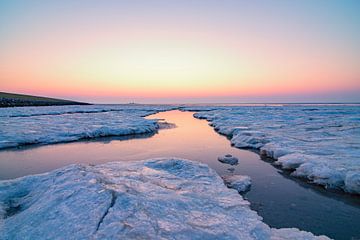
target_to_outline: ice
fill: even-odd
[[[359,193],[360,185],[358,176],[360,172],[360,105],[306,106],[302,105],[268,106],[195,106],[180,106],[180,110],[197,111],[194,116],[201,119],[207,119],[218,132],[231,138],[231,142],[235,147],[259,149],[260,154],[273,158],[279,166],[293,171],[293,175],[330,188],[338,188],[351,193]],[[107,136],[115,136],[150,133],[154,133],[159,127],[158,121],[145,119],[143,117],[153,113],[179,108],[176,106],[128,104],[122,105],[57,106],[4,108],[0,109],[0,149],[31,144],[47,144]]]
[[[345,179],[345,183],[349,192],[355,193],[359,193],[360,191],[360,173],[355,171],[351,171],[347,173]]]
[[[28,107],[18,107],[4,108],[0,108],[0,117],[28,117],[44,115],[59,115],[63,114],[86,113],[114,112],[126,112],[139,111],[143,112],[143,116],[166,110],[175,109],[174,106],[157,105],[129,104],[114,104],[116,105],[107,104],[103,105],[99,104],[94,105],[79,105],[57,106]]]
[[[145,119],[142,117],[158,112],[174,108],[169,106],[147,105],[91,105],[89,106],[64,106],[42,107],[6,108],[0,110],[0,148],[14,147],[31,144],[49,144],[53,143],[75,141],[75,140],[109,136],[117,136],[137,134],[154,133],[158,127],[157,121]]]
[[[275,229],[273,227],[272,231],[272,235],[271,240],[309,240],[314,239],[314,238],[313,234],[304,231],[298,232],[297,229],[293,228],[289,228]],[[329,239],[323,236],[320,236],[319,239]]]
[[[226,156],[222,156],[218,157],[218,161],[219,161],[226,164],[234,165],[238,164],[238,158],[235,157],[229,154],[224,155]]]
[[[226,176],[222,176],[223,179],[226,186],[233,189],[237,190],[240,194],[249,190],[251,186],[251,179],[249,176],[239,175],[228,175]]]
[[[317,159],[316,158],[316,157],[299,153],[293,153],[285,155],[277,158],[278,160],[273,164],[281,166],[284,169],[290,170],[298,168],[299,166],[308,161]]]
[[[114,162],[96,166],[90,165],[71,165],[48,173],[0,182],[0,235],[2,239],[246,239],[328,239],[324,236],[316,237],[310,233],[304,232],[297,229],[272,229],[263,222],[260,216],[249,208],[249,203],[242,198],[236,191],[226,188],[221,178],[211,169],[206,165],[188,160],[168,158],[169,159],[157,159],[135,162]]]
[[[229,106],[207,107],[188,107],[192,111],[199,111],[193,115],[200,119],[207,119],[216,131],[229,137],[234,146],[240,148],[251,148],[259,150],[260,154],[274,159],[279,166],[293,171],[294,176],[305,178],[311,182],[322,185],[327,188],[334,188],[341,189],[347,192],[360,194],[360,105],[317,105],[313,106],[301,105],[284,105],[282,106]],[[182,110],[188,110],[184,106]]]

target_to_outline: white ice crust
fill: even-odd
[[[171,109],[172,107],[168,106],[150,105],[137,105],[129,104],[127,105],[100,105],[78,106],[66,106],[7,108],[0,109],[0,149],[5,148],[33,144],[48,144],[74,141],[82,139],[110,136],[120,136],[137,134],[154,133],[158,127],[157,121],[145,119],[143,117],[157,112]]]
[[[272,229],[262,222],[262,218],[249,208],[249,203],[242,198],[236,191],[225,187],[221,178],[211,169],[207,165],[182,159],[155,159],[137,162],[117,162],[94,166],[86,165],[71,165],[45,174],[29,176],[13,180],[0,181],[0,239],[163,239],[275,239],[328,239],[324,236],[316,237],[310,233],[293,229]]]
[[[360,194],[360,106],[356,105],[309,106],[301,105],[295,106],[287,105],[285,106],[244,106],[210,107],[184,108],[184,110],[200,111],[193,116],[202,119],[207,119],[218,132],[231,138],[231,143],[237,147],[258,149],[261,154],[275,159],[277,164],[285,169],[293,170],[293,175],[298,177],[305,178],[314,183],[322,185],[327,188],[337,188],[352,193]]]
[[[234,174],[236,175],[230,175],[222,176],[223,179],[226,186],[233,189],[237,190],[240,194],[249,190],[251,186],[251,178],[248,176],[244,175],[240,175]]]

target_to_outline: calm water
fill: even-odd
[[[156,114],[149,117],[163,119],[167,122],[176,123],[176,128],[160,130],[158,134],[152,135],[145,135],[135,138],[104,138],[96,140],[34,147],[28,147],[17,150],[6,150],[0,151],[0,179],[6,179],[44,172],[73,163],[88,163],[97,164],[112,161],[125,161],[140,160],[158,157],[180,157],[195,160],[206,163],[221,175],[229,174],[231,166],[218,162],[216,157],[229,153],[239,158],[239,165],[235,166],[234,173],[250,175],[253,182],[251,190],[245,196],[251,203],[251,207],[261,215],[266,223],[273,227],[295,227],[318,234],[323,234],[336,239],[343,239],[360,238],[360,199],[343,194],[329,193],[320,188],[314,187],[296,179],[291,178],[265,161],[261,160],[257,154],[252,152],[233,148],[225,137],[219,135],[208,125],[206,121],[193,118],[190,112],[171,111]]]

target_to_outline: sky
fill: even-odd
[[[212,102],[216,103],[257,102],[360,102],[360,0],[299,0],[229,1],[201,0],[163,1],[158,0],[104,1],[83,0],[41,1],[0,0],[0,91],[64,98],[95,103],[120,103],[131,102],[154,103],[199,103]]]

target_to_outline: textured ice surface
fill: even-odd
[[[302,105],[294,106],[288,105],[286,106],[233,106],[210,108],[202,107],[188,109],[202,111],[195,113],[195,117],[208,120],[215,129],[222,134],[229,136],[233,145],[240,148],[252,148],[260,150],[261,154],[271,157],[277,160],[276,164],[288,169],[294,170],[293,175],[306,178],[310,181],[331,188],[339,188],[352,193],[360,193],[360,105],[348,106],[343,105],[323,106],[306,106]]]
[[[249,176],[239,175],[227,175],[222,177],[226,186],[233,189],[237,190],[240,193],[245,192],[249,190],[251,186],[251,179]]]
[[[80,105],[58,106],[29,107],[20,107],[4,108],[0,108],[0,117],[28,117],[42,115],[59,115],[63,114],[84,113],[114,112],[124,112],[141,111],[146,115],[154,113],[161,110],[173,109],[174,107],[167,105],[153,105],[149,104],[145,105],[139,104],[108,104],[104,105],[99,104],[95,105]]]
[[[52,143],[73,141],[81,139],[108,136],[117,136],[134,134],[151,133],[157,130],[158,126],[156,121],[144,119],[143,117],[157,112],[171,109],[171,106],[145,105],[101,105],[79,106],[62,106],[40,107],[28,107],[6,108],[0,109],[0,148],[15,147],[20,145],[33,144],[48,144]]]
[[[229,154],[226,154],[226,155],[218,157],[218,161],[220,161],[220,162],[232,165],[234,165],[238,164],[238,158],[235,157]]]
[[[261,217],[249,208],[249,204],[235,191],[225,187],[222,180],[214,171],[203,164],[179,159],[154,159],[137,162],[115,162],[97,166],[81,165],[72,165],[44,174],[25,177],[13,180],[0,182],[0,233],[1,239],[244,239],[328,239],[324,237],[314,237],[311,233],[300,231],[296,229],[271,229],[261,221]]]

